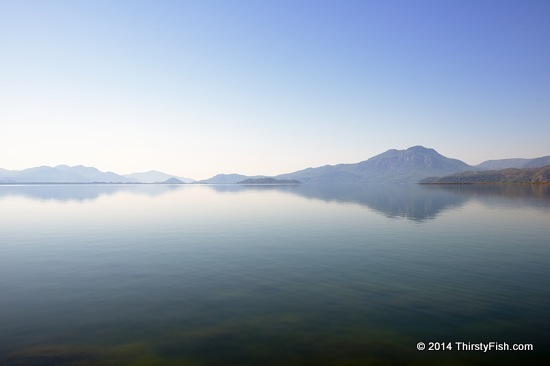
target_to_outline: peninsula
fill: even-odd
[[[505,183],[522,184],[550,184],[550,165],[537,168],[512,168],[497,170],[473,171],[458,172],[454,174],[441,177],[431,177],[421,180],[419,184],[497,184]]]

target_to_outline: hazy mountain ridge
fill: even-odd
[[[544,157],[532,158],[516,158],[506,159],[488,160],[481,163],[473,167],[480,169],[485,170],[495,170],[511,168],[533,168],[542,167],[550,164],[550,156],[542,156]]]
[[[93,167],[86,167],[81,165],[70,167],[66,165],[59,165],[55,167],[43,166],[25,169],[18,171],[7,171],[5,170],[0,172],[0,182],[7,183],[132,183],[133,181],[125,177],[112,172],[103,172]]]
[[[522,168],[535,168],[542,167],[548,165],[550,165],[550,156],[545,156],[537,158],[531,159],[530,160],[530,161],[523,165]]]
[[[532,159],[516,158],[512,159],[488,160],[476,166],[471,166],[460,160],[446,157],[440,154],[436,150],[419,146],[414,146],[404,150],[390,149],[365,161],[349,164],[328,165],[291,172],[270,177],[261,175],[249,176],[238,174],[219,174],[207,179],[196,181],[189,178],[180,177],[153,170],[145,172],[122,175],[111,172],[103,172],[93,167],[59,165],[55,167],[44,166],[26,169],[20,171],[0,169],[0,183],[8,184],[13,183],[155,183],[174,182],[212,184],[235,184],[250,179],[255,180],[267,178],[281,181],[298,181],[305,184],[336,183],[346,183],[351,184],[362,183],[416,183],[426,178],[443,177],[466,171],[479,171],[489,166],[499,166],[520,165],[524,168],[535,168],[550,164],[550,155]]]
[[[193,182],[192,179],[180,177],[153,170],[148,172],[121,175],[111,172],[103,172],[94,167],[88,167],[80,165],[76,166],[60,165],[54,167],[44,166],[30,168],[18,171],[12,170],[0,169],[0,183],[8,184],[13,183],[154,183],[175,182],[188,183]]]
[[[485,170],[494,170],[510,168],[519,168],[530,161],[532,159],[518,158],[514,158],[510,159],[506,159],[488,160],[481,163],[473,167],[480,169]]]

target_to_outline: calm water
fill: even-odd
[[[550,353],[550,186],[342,186],[256,187],[218,186],[47,185],[43,186],[0,186],[0,365],[402,365],[548,364]],[[454,345],[458,342],[533,343],[534,352],[459,352]],[[434,352],[415,350],[419,341],[453,342],[454,350]]]

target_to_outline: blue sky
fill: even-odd
[[[155,169],[200,180],[221,172],[272,175],[320,165],[359,162],[391,148],[403,149],[416,144],[434,148],[444,155],[475,164],[488,159],[550,155],[550,1],[174,1],[47,1],[1,0],[0,11],[0,168],[19,169],[40,165],[81,164],[123,173]]]

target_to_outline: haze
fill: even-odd
[[[200,180],[219,173],[276,175],[312,166],[358,162],[391,148],[402,149],[415,145],[429,146],[446,155],[474,165],[489,159],[548,156],[548,123],[550,119],[550,1],[537,1],[94,1],[0,1],[0,168],[19,169],[42,165],[81,164],[123,173],[155,169]]]

